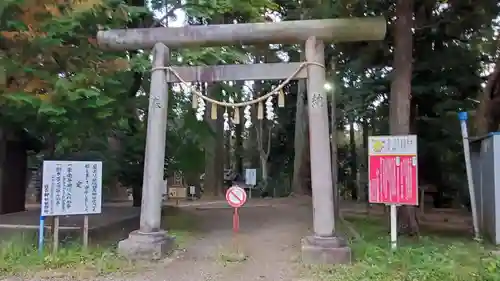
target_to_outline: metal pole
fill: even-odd
[[[391,244],[391,248],[392,250],[396,250],[397,248],[397,205],[393,204],[391,204],[390,207],[390,232]]]
[[[39,234],[38,241],[39,253],[42,254],[43,252],[44,244],[44,240],[45,234],[44,236],[45,224],[44,226],[45,221],[45,217],[41,215],[40,214],[39,223]]]
[[[468,118],[467,112],[459,112],[458,117],[460,121],[463,144],[465,162],[467,179],[471,205],[474,233],[474,239],[479,240],[480,238],[478,223],[477,209],[475,195],[475,191],[473,179],[470,152],[468,136],[467,120]]]

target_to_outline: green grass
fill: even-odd
[[[223,263],[223,264],[234,263],[240,263],[245,261],[249,258],[248,257],[245,253],[239,250],[231,249],[221,249],[219,253],[219,261]]]
[[[351,220],[351,222],[357,231],[362,235],[362,239],[356,241],[350,240],[355,260],[352,265],[340,266],[312,266],[306,267],[306,274],[316,280],[362,281],[366,280],[375,281],[459,281],[493,281],[500,280],[500,258],[492,256],[489,247],[475,242],[470,239],[453,237],[433,236],[424,236],[419,239],[401,238],[399,242],[399,249],[393,253],[389,248],[389,234],[383,222],[365,219]]]
[[[66,276],[85,277],[89,277],[108,274],[118,272],[130,272],[147,265],[142,263],[130,261],[116,253],[116,243],[110,245],[109,243],[99,246],[91,245],[88,250],[83,249],[79,243],[73,243],[69,242],[61,243],[58,253],[53,255],[48,247],[43,253],[39,255],[36,243],[32,237],[17,237],[4,241],[0,240],[0,278],[8,276],[43,276],[48,275],[51,277],[62,275]],[[162,223],[167,229],[169,235],[174,236],[178,248],[184,248],[195,235],[196,229],[196,219],[192,214],[176,209],[174,210],[168,210],[162,219]],[[47,246],[50,246],[50,241],[48,241]],[[97,245],[100,241],[94,241]]]
[[[82,249],[80,245],[74,244],[65,245],[54,255],[46,248],[42,254],[38,253],[37,246],[28,239],[20,238],[0,242],[0,277],[7,276],[27,276],[43,272],[51,272],[56,275],[61,274],[77,276],[88,275],[100,275],[120,271],[124,268],[130,269],[132,264],[127,260],[117,255],[113,249],[109,248],[91,247],[86,250]]]
[[[230,243],[223,245],[219,245],[218,254],[218,261],[225,265],[225,266],[232,263],[241,263],[248,260],[249,256],[247,255],[248,251],[245,248],[252,245],[246,245],[245,241],[246,239],[240,235],[240,237],[233,237]]]
[[[162,218],[162,227],[167,230],[168,235],[175,237],[175,241],[178,248],[185,248],[188,244],[191,239],[199,232],[197,219],[195,215],[187,211],[174,207],[167,207]]]

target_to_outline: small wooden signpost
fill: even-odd
[[[252,197],[252,192],[255,187],[257,182],[256,177],[257,174],[256,169],[246,169],[245,172],[245,184],[247,184],[250,188],[248,189],[248,193],[250,200]],[[274,193],[273,194],[274,196]]]
[[[40,254],[43,250],[45,221],[45,217],[53,217],[52,223],[53,243],[52,249],[55,254],[58,250],[59,244],[59,231],[60,225],[59,216],[80,215],[84,215],[83,230],[83,246],[86,250],[88,246],[89,219],[88,215],[95,214],[100,214],[102,210],[102,161],[44,161],[43,166],[42,189],[42,198],[39,231],[39,248]]]
[[[181,172],[177,171],[175,171],[173,176],[167,179],[167,191],[168,199],[171,199],[176,200],[176,205],[179,205],[179,200],[184,199],[186,199],[188,195],[187,188],[184,182],[184,180]]]

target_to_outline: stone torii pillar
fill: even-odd
[[[325,91],[324,46],[325,42],[345,42],[381,40],[386,36],[386,22],[382,17],[291,21],[272,23],[260,23],[133,29],[99,31],[97,38],[99,46],[104,49],[117,50],[154,49],[153,74],[151,81],[146,149],[140,229],[131,233],[129,238],[119,243],[119,251],[133,257],[162,257],[169,249],[169,241],[165,232],[160,229],[161,209],[161,185],[163,181],[164,147],[166,131],[167,105],[167,82],[180,82],[179,77],[172,76],[161,66],[166,66],[169,48],[233,45],[238,44],[294,44],[306,42],[307,71],[299,71],[293,79],[308,78],[307,87],[311,165],[311,175],[313,199],[313,216],[314,234],[302,239],[302,258],[305,263],[333,264],[350,262],[351,252],[345,241],[335,233],[332,169],[327,101],[327,96]],[[302,63],[288,63],[178,67],[171,67],[187,82],[198,81],[257,80],[279,80],[289,78]]]
[[[118,251],[127,256],[134,258],[158,259],[171,250],[172,240],[163,229],[161,231],[161,214],[164,185],[164,166],[166,135],[167,130],[168,86],[165,78],[170,74],[166,72],[165,66],[169,65],[170,51],[163,43],[156,43],[153,48],[152,55],[151,93],[149,99],[147,126],[147,133],[145,153],[142,196],[140,219],[140,229],[130,233],[129,238],[119,242],[118,247]]]

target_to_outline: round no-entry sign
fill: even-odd
[[[231,207],[237,208],[242,207],[245,203],[247,199],[247,197],[246,193],[244,189],[238,186],[232,186],[227,190],[226,195],[226,199],[228,203]]]

